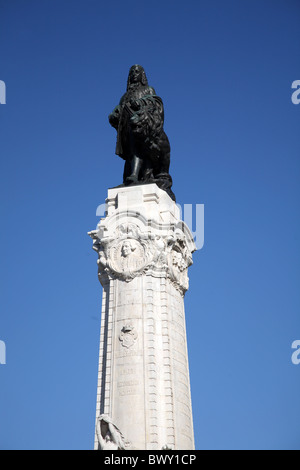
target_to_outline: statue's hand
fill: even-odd
[[[113,112],[109,115],[108,120],[109,118],[109,123],[110,123],[112,127],[118,127],[118,125],[120,117],[120,112],[119,107],[116,107]]]

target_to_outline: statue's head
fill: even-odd
[[[127,240],[123,242],[121,250],[121,253],[123,257],[128,257],[136,248],[133,244],[131,240]]]
[[[130,68],[128,77],[127,86],[127,90],[129,89],[131,85],[136,84],[140,84],[146,86],[148,85],[148,83],[144,68],[140,65],[136,64]]]

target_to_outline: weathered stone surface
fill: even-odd
[[[192,254],[196,247],[189,230],[179,217],[179,209],[171,198],[154,184],[111,189],[108,193],[106,217],[99,222],[96,230],[89,233],[93,240],[93,247],[98,254],[98,273],[103,289],[96,427],[95,448],[136,449],[158,450],[166,446],[173,449],[194,449],[194,443],[184,309],[184,295],[188,287],[188,268],[192,263]]]

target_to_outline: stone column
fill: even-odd
[[[180,218],[180,210],[167,194],[154,183],[136,186],[110,189],[108,193],[106,217],[100,220],[96,230],[89,233],[93,240],[93,248],[98,254],[98,274],[103,290],[96,420],[95,449],[114,449],[159,450],[163,448],[193,450],[194,444],[184,305],[184,295],[188,288],[188,268],[192,263],[192,254],[196,248],[190,231]]]

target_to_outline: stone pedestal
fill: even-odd
[[[96,230],[89,233],[93,240],[93,247],[98,253],[98,273],[103,289],[98,389],[97,398],[95,449],[115,449],[160,450],[164,448],[194,450],[194,441],[186,335],[184,304],[184,295],[188,288],[188,268],[192,263],[192,254],[196,248],[190,231],[180,219],[180,210],[167,194],[154,184],[110,189],[108,193],[106,217],[100,220]]]

